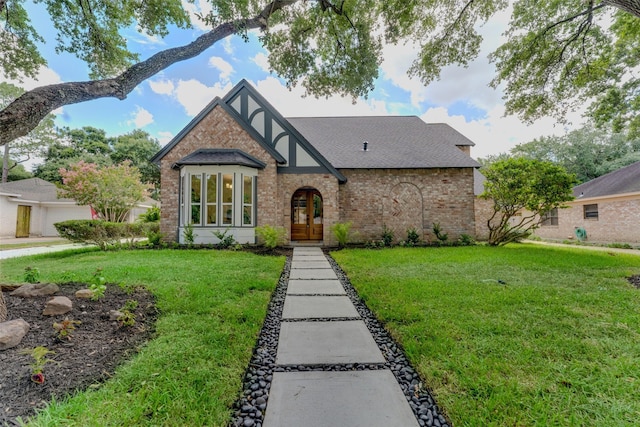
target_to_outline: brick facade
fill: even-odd
[[[171,168],[176,162],[199,149],[239,149],[266,164],[265,169],[257,170],[257,226],[266,225],[284,227],[290,236],[292,195],[299,189],[314,189],[320,192],[323,200],[323,245],[337,244],[330,227],[338,222],[353,222],[353,241],[364,242],[380,238],[385,225],[393,230],[397,241],[406,239],[407,229],[415,227],[425,241],[433,241],[432,225],[437,222],[453,241],[462,234],[475,235],[473,180],[473,168],[389,169],[339,169],[348,181],[341,184],[335,174],[327,173],[310,174],[278,172],[278,166],[273,156],[261,145],[231,116],[221,106],[215,106],[171,148],[160,159],[162,195],[161,231],[167,241],[180,241],[179,216],[180,170]],[[199,235],[210,235],[212,228],[198,227],[194,230]]]
[[[558,226],[543,226],[536,230],[535,235],[545,238],[562,240],[569,239],[575,239],[575,228],[580,227],[586,229],[588,242],[609,243],[615,242],[636,244],[640,243],[640,195],[621,197],[595,198],[588,200],[577,200],[568,204],[569,208],[558,210]],[[584,219],[584,204],[598,204],[598,219]]]
[[[277,169],[276,162],[271,155],[267,152],[227,113],[220,107],[216,107],[174,147],[161,160],[160,166],[161,172],[161,231],[167,241],[178,241],[179,203],[179,189],[180,171],[171,167],[175,162],[201,148],[237,148],[251,155],[267,164],[264,170],[259,170],[257,184],[257,195],[259,202],[257,225],[276,224],[281,212],[281,205],[278,201],[277,194],[274,190],[277,186]]]
[[[415,227],[426,242],[435,240],[432,230],[433,223],[438,223],[451,240],[455,240],[462,234],[475,235],[475,224],[473,183],[473,168],[442,168],[440,169],[362,169],[340,170],[348,180],[339,190],[340,222],[353,222],[353,231],[359,240],[364,241],[380,238],[385,225],[394,232],[395,240],[405,240],[407,228]]]

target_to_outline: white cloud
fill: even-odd
[[[136,33],[136,35],[132,37],[132,40],[137,43],[142,45],[155,46],[161,46],[166,44],[164,40],[156,35],[152,35],[142,32],[144,33]]]
[[[132,119],[126,122],[130,125],[135,125],[138,129],[146,126],[154,122],[153,115],[148,111],[140,106],[136,106],[136,110],[132,113],[131,112]]]
[[[224,86],[217,82],[213,87],[209,87],[199,81],[194,79],[189,80],[180,80],[177,85],[173,95],[177,100],[185,109],[186,113],[190,116],[194,116],[200,112],[203,108],[217,96],[223,97],[232,87],[228,81]]]
[[[221,57],[214,56],[209,59],[209,65],[213,68],[217,69],[220,73],[219,78],[224,82],[229,81],[229,77],[234,73],[234,69],[231,64]]]
[[[160,131],[156,133],[156,136],[161,146],[165,146],[174,136],[172,132],[166,131]]]
[[[253,62],[262,70],[266,72],[270,72],[268,57],[265,53],[259,52],[261,53],[256,54],[251,60]]]
[[[175,88],[173,82],[169,80],[149,80],[149,85],[152,91],[155,93],[163,95],[170,95],[174,92]]]
[[[24,78],[22,82],[15,80],[10,79],[6,81],[27,91],[31,90],[37,87],[54,84],[62,83],[62,79],[55,71],[50,68],[44,67],[40,67],[37,74],[35,78],[28,77]]]

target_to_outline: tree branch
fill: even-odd
[[[48,114],[59,107],[106,97],[113,97],[123,100],[139,84],[171,65],[197,56],[220,40],[236,33],[241,29],[265,29],[271,15],[282,9],[295,3],[300,0],[274,0],[263,8],[261,12],[252,18],[241,19],[223,23],[186,45],[161,51],[144,61],[135,64],[115,78],[80,82],[69,82],[39,87],[24,93],[0,112],[0,145],[4,145],[17,138],[26,135]],[[7,0],[0,0],[0,6]]]

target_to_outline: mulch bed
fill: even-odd
[[[634,275],[636,276],[632,276],[627,279],[632,285],[639,289],[640,289],[640,275]]]
[[[61,316],[42,316],[43,307],[49,296],[26,298],[10,296],[8,292],[4,292],[8,313],[8,320],[23,318],[31,327],[19,346],[0,352],[0,426],[18,425],[16,418],[20,417],[25,420],[54,397],[59,400],[72,393],[103,381],[112,376],[117,366],[134,353],[151,338],[157,313],[153,294],[143,289],[137,289],[129,295],[116,285],[109,285],[103,298],[97,301],[75,298],[75,291],[89,287],[81,283],[59,284],[60,290],[56,295],[68,297],[73,303],[73,311]],[[45,384],[37,384],[31,381],[30,365],[34,359],[26,352],[38,346],[43,346],[56,353],[47,356],[56,362],[47,363],[44,369]],[[110,320],[109,311],[121,309],[127,300],[134,300],[139,303],[135,311],[135,325],[122,327],[117,321]],[[61,340],[54,335],[53,323],[62,321],[66,318],[82,322],[75,329],[70,340]]]

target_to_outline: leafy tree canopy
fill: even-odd
[[[542,161],[521,157],[501,160],[492,164],[482,172],[486,178],[485,190],[480,197],[491,200],[493,204],[493,213],[487,222],[489,233],[488,243],[494,246],[506,244],[528,236],[530,232],[539,226],[545,214],[556,208],[563,207],[563,203],[573,199],[572,189],[576,182],[575,176],[566,172],[562,167],[548,161]]]
[[[632,138],[622,134],[611,132],[605,129],[596,129],[592,127],[585,127],[571,132],[564,136],[541,137],[529,142],[515,146],[509,153],[504,153],[479,160],[485,167],[497,161],[512,157],[524,157],[544,161],[551,161],[562,166],[570,173],[575,175],[580,183],[588,181],[631,164],[640,160],[640,137]]]
[[[466,65],[477,56],[482,38],[476,28],[512,4],[513,12],[505,43],[491,56],[498,70],[493,86],[505,85],[508,113],[515,113],[529,121],[549,113],[560,118],[577,105],[595,100],[590,111],[601,122],[610,122],[620,129],[638,130],[639,84],[632,72],[638,65],[640,0],[606,0],[602,3],[580,0],[507,1],[437,0],[209,0],[210,11],[197,17],[212,28],[188,45],[166,49],[138,63],[139,55],[129,49],[121,30],[135,27],[140,32],[163,37],[174,27],[188,27],[191,23],[186,9],[194,0],[34,0],[44,5],[58,32],[56,51],[72,53],[87,63],[92,81],[72,82],[33,89],[0,112],[0,145],[29,132],[46,114],[60,106],[105,97],[125,98],[136,85],[172,64],[198,55],[218,41],[235,34],[245,36],[252,28],[261,30],[260,40],[269,52],[270,67],[291,85],[301,83],[310,94],[321,96],[337,93],[352,97],[366,96],[377,79],[383,43],[414,43],[418,46],[416,59],[408,73],[420,77],[425,84],[437,79],[443,66],[453,64]],[[33,76],[46,61],[37,48],[42,39],[30,20],[29,11],[20,0],[0,0],[0,69],[9,77]]]
[[[24,165],[18,163],[13,160],[9,159],[7,163],[7,182],[16,181],[24,179],[32,178],[33,174],[25,169]],[[4,162],[4,156],[0,156],[0,162]]]

